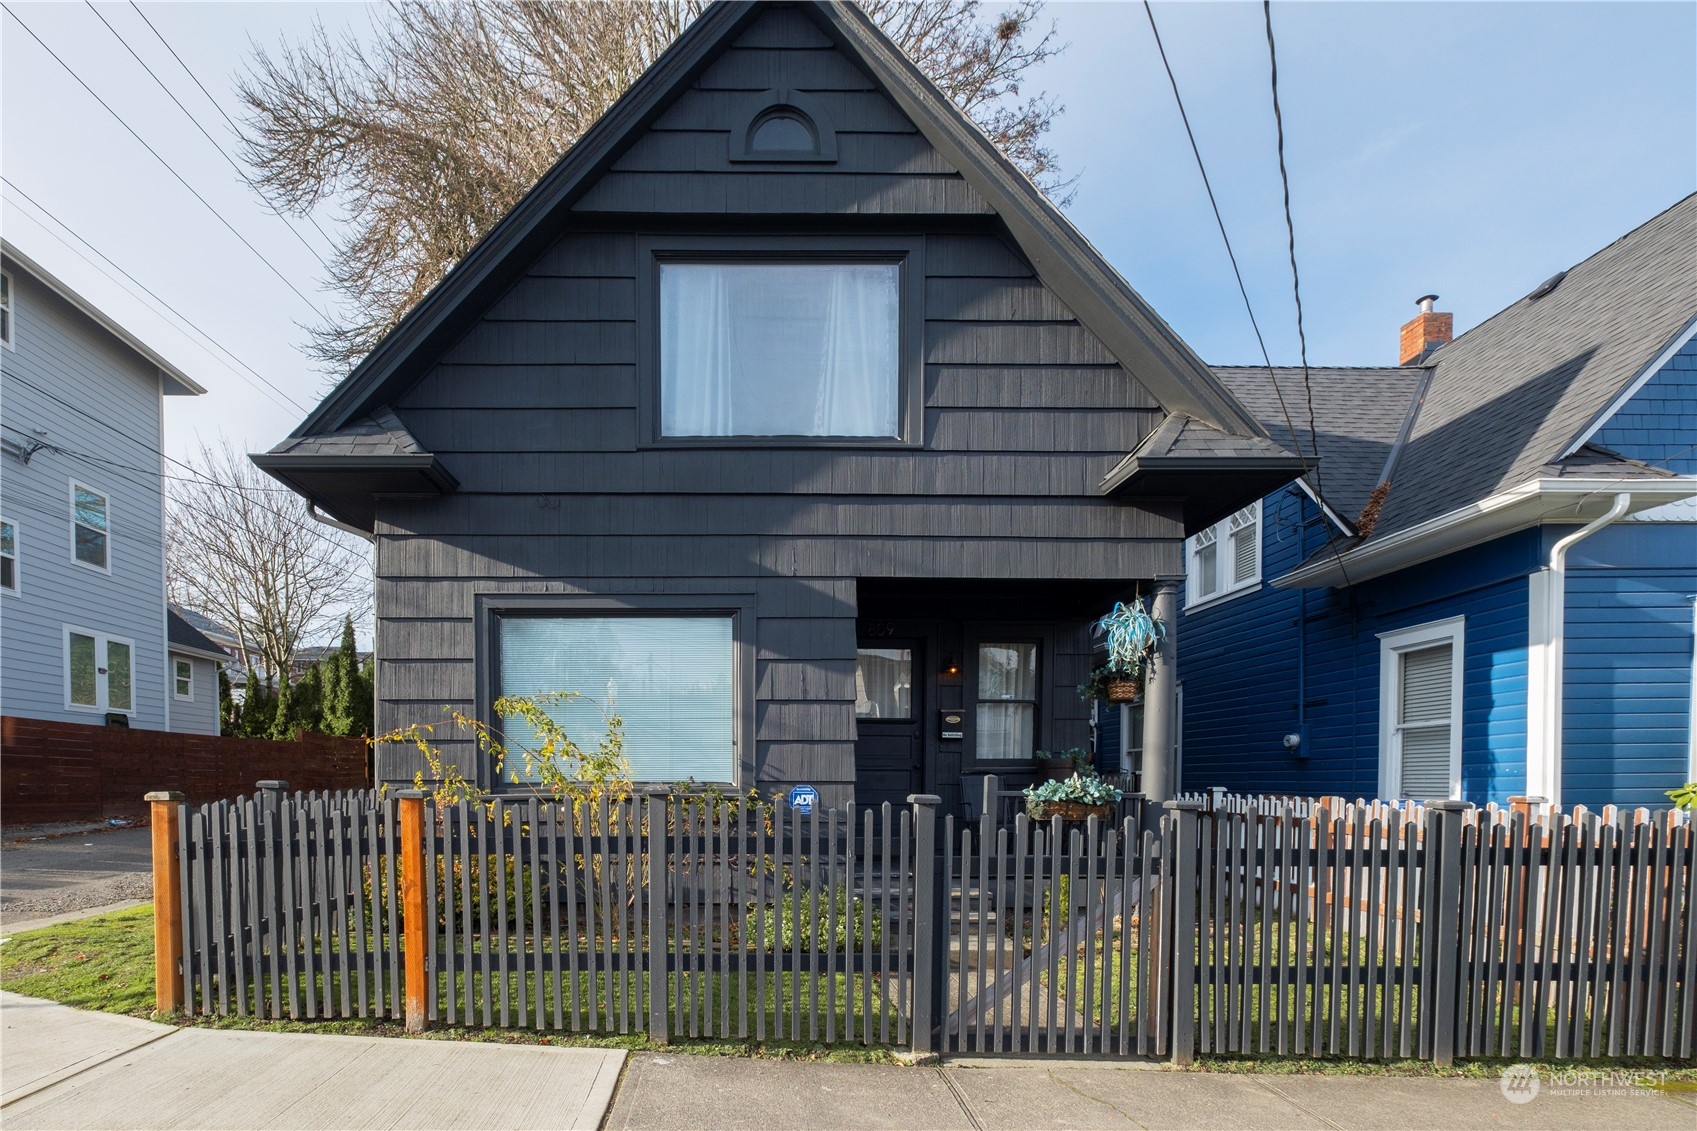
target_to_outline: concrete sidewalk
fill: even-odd
[[[9,993],[0,993],[0,1121],[8,1130],[106,1128],[597,1128],[609,1105],[626,1054],[620,1051],[383,1038],[182,1029],[119,1016],[87,1012]]]
[[[1632,1128],[1697,1127],[1697,1105],[1644,1089],[1621,1089],[1621,1095],[1557,1095],[1554,1080],[1526,1104],[1510,1103],[1495,1080],[1229,1074],[1173,1071],[1154,1066],[1096,1061],[973,1061],[926,1068],[798,1063],[641,1053],[631,1056],[605,1126],[610,1131],[661,1129],[793,1129],[884,1128],[994,1131],[1041,1128],[1437,1128],[1454,1131],[1476,1128]]]

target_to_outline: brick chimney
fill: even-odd
[[[1400,335],[1400,354],[1399,365],[1419,364],[1435,350],[1453,339],[1453,313],[1434,312],[1433,305],[1439,295],[1425,295],[1417,300],[1421,312],[1402,327]]]

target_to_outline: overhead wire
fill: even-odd
[[[328,320],[328,315],[322,310],[261,252],[181,174],[161,155],[103,98],[19,16],[12,4],[0,4],[27,34],[80,86],[145,149],[192,195],[290,290],[320,318]]]
[[[91,0],[85,0],[85,5],[116,39],[198,131],[231,167],[239,178],[255,193],[272,213],[279,219],[302,246],[328,271],[329,267],[322,256],[288,220],[284,213],[265,196],[241,167],[164,82],[118,30],[95,6]]]
[[[243,136],[241,129],[201,81],[195,73],[134,0],[129,0],[130,5],[206,98],[224,119],[238,140]],[[315,217],[309,212],[301,212],[302,217],[333,247],[336,241],[319,225]]]
[[[305,414],[308,409],[221,343],[191,319],[169,303],[97,248],[88,240],[9,178],[0,173],[0,181],[30,205],[42,213],[122,276],[235,364],[252,376],[253,380],[234,370],[235,375],[282,407],[291,407]],[[125,285],[25,211],[24,216],[42,227],[77,255],[119,286]]]
[[[1318,449],[1311,387],[1308,378],[1305,346],[1303,353],[1305,391],[1307,395],[1310,430],[1310,443],[1314,457],[1312,462],[1303,454],[1300,434],[1293,420],[1256,316],[1209,177],[1177,83],[1176,76],[1166,52],[1149,0],[1143,0],[1143,6],[1200,174],[1272,387],[1305,477],[1312,472],[1314,479],[1313,490],[1322,512],[1330,510],[1320,479]],[[1345,576],[1345,585],[1349,584],[1341,553],[1331,538],[1327,543]],[[1286,197],[1288,216],[1288,183]]]

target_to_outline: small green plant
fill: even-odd
[[[1024,793],[1029,802],[1070,802],[1088,805],[1103,805],[1119,803],[1124,793],[1095,774],[1076,773],[1071,778],[1061,781],[1051,780],[1028,787]]]
[[[604,797],[610,803],[625,801],[632,796],[631,772],[623,751],[623,720],[617,713],[601,708],[606,731],[594,748],[585,748],[572,739],[548,709],[584,698],[577,692],[562,691],[531,696],[502,696],[493,703],[494,714],[503,721],[517,720],[526,726],[532,737],[529,744],[511,739],[503,729],[445,707],[453,726],[473,737],[478,753],[492,760],[495,780],[502,780],[509,763],[523,767],[523,783],[535,794],[557,803],[571,805],[578,814]],[[428,768],[415,773],[414,787],[430,792],[439,809],[465,800],[490,804],[493,792],[467,778],[457,762],[444,756],[433,743],[435,724],[414,724],[371,739],[373,744],[411,745],[418,751]]]
[[[1165,635],[1165,626],[1148,612],[1140,596],[1131,603],[1116,602],[1113,610],[1092,624],[1093,635],[1104,638],[1107,652],[1107,668],[1131,674],[1141,671],[1154,648]]]
[[[789,889],[776,906],[755,908],[745,916],[743,928],[746,937],[754,941],[757,948],[766,952],[790,950],[795,945],[796,925],[790,911],[796,898],[800,899],[801,939],[803,948],[828,952],[859,951],[865,945],[880,948],[883,937],[882,913],[858,897],[852,897],[846,885],[839,884],[820,892],[815,912],[812,888]],[[831,933],[830,908],[835,907],[835,930]]]
[[[1666,792],[1676,808],[1684,810],[1697,811],[1697,782],[1691,782]]]

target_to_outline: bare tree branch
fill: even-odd
[[[297,650],[306,641],[337,629],[345,615],[361,618],[370,606],[372,585],[368,547],[358,540],[312,521],[302,500],[273,490],[274,485],[226,441],[220,448],[201,447],[196,476],[172,480],[169,504],[167,564],[168,587],[172,601],[223,622],[235,633],[245,666],[271,688],[290,670]]]
[[[248,112],[243,154],[256,171],[256,186],[277,207],[304,213],[325,204],[340,209],[349,233],[333,253],[328,282],[344,298],[345,319],[313,329],[310,349],[333,375],[356,363],[501,218],[707,6],[704,0],[644,0],[628,3],[473,0],[450,4],[396,0],[374,24],[369,47],[351,35],[333,39],[320,25],[305,43],[257,50],[237,87]],[[1042,140],[1061,108],[1045,95],[1023,95],[1021,81],[1031,68],[1062,50],[1038,0],[1019,0],[989,20],[977,0],[866,0],[864,9],[1021,170],[1047,191],[1065,192],[1054,153]]]

